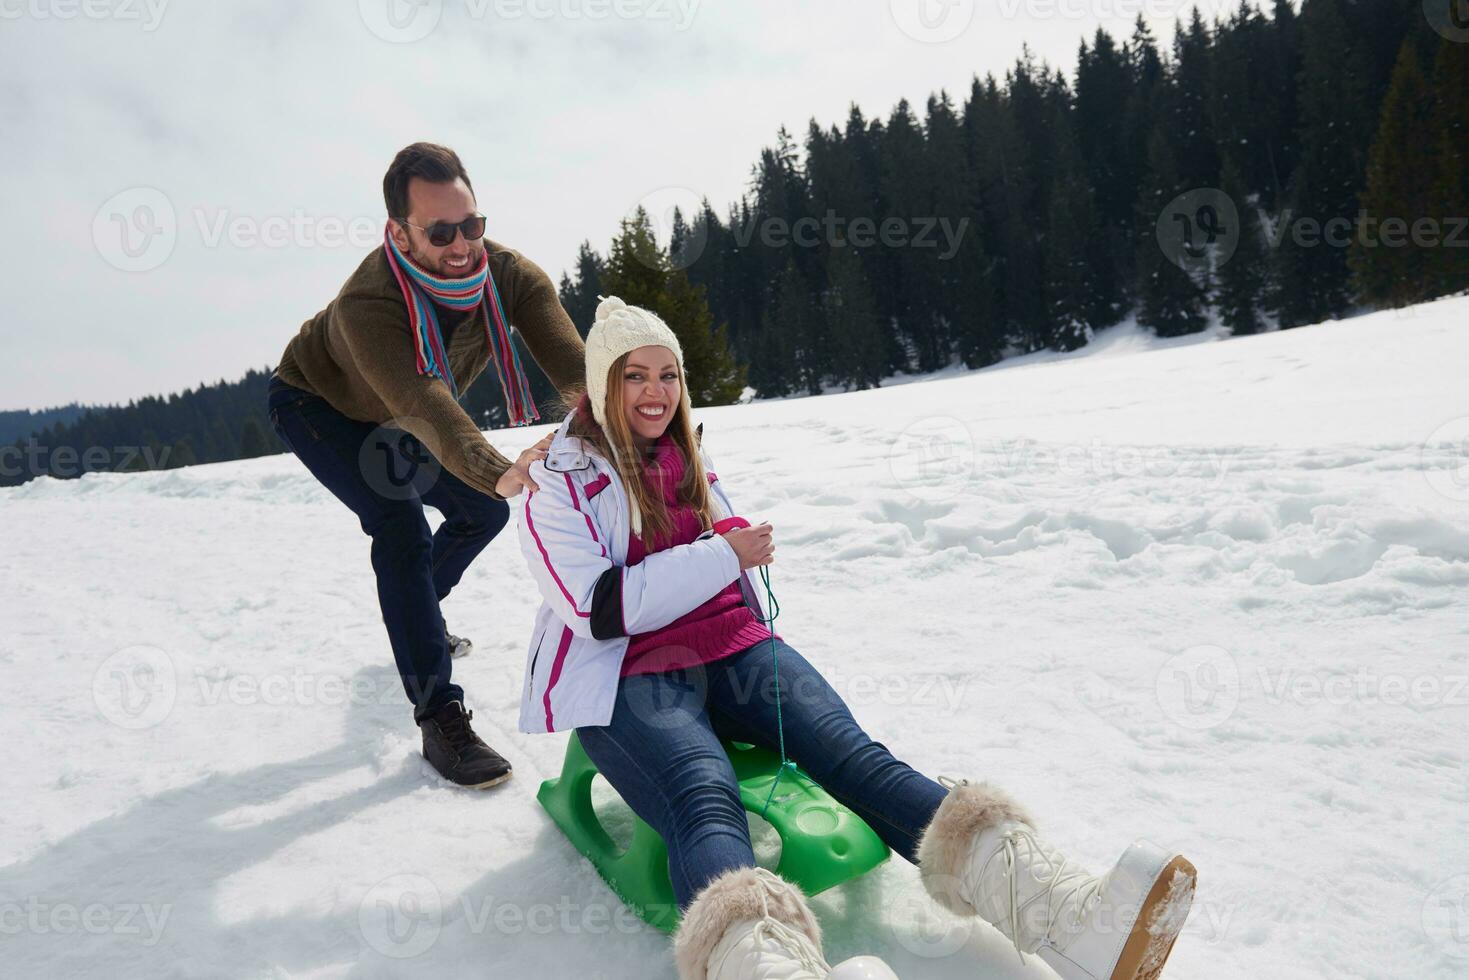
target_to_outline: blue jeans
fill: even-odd
[[[462,689],[452,683],[450,657],[439,603],[460,580],[468,566],[509,521],[509,505],[472,488],[443,468],[421,442],[407,432],[352,419],[335,410],[325,399],[291,386],[273,375],[268,391],[268,413],[275,432],[320,483],[357,515],[363,531],[371,537],[371,562],[376,576],[379,605],[399,673],[419,721],[451,701],[464,699]],[[422,505],[436,507],[446,519],[431,535]]]
[[[777,749],[778,743],[770,640],[765,640],[731,656],[699,668],[622,678],[611,722],[605,726],[577,728],[577,734],[590,759],[630,808],[662,836],[668,847],[670,876],[680,909],[685,908],[701,888],[724,871],[755,865],[748,825],[732,767],[720,739],[729,739]],[[901,762],[864,732],[838,694],[796,650],[777,639],[782,717],[787,755],[831,795],[863,818],[888,846],[916,864],[918,841],[948,790]]]

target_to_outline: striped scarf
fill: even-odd
[[[528,425],[540,419],[518,352],[513,344],[498,292],[489,270],[487,253],[482,252],[479,267],[465,278],[445,279],[432,276],[399,252],[390,234],[385,232],[385,254],[404,296],[416,349],[418,374],[437,376],[447,384],[457,400],[460,394],[447,357],[434,303],[456,310],[469,310],[481,305],[488,348],[504,393],[509,425]]]

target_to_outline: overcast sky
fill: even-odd
[[[824,126],[842,122],[854,100],[871,119],[906,97],[920,114],[928,94],[944,88],[961,103],[974,73],[1002,75],[1025,45],[1072,76],[1078,42],[1101,26],[1124,37],[1140,12],[1165,44],[1192,0],[395,0],[220,2],[193,0],[0,0],[0,209],[6,220],[0,243],[6,286],[0,308],[0,409],[118,401],[240,375],[249,366],[273,365],[290,336],[332,296],[382,234],[381,174],[398,148],[420,138],[447,143],[465,159],[493,238],[522,251],[558,280],[584,238],[604,251],[620,217],[644,200],[658,208],[707,194],[721,215],[747,184],[750,166],[783,124],[801,139],[812,116]],[[1234,8],[1233,0],[1204,0],[1205,16]]]

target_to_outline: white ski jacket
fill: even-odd
[[[522,552],[543,598],[529,644],[519,723],[522,733],[547,733],[610,723],[629,636],[657,630],[695,609],[738,578],[746,603],[764,620],[770,615],[748,571],[741,571],[736,553],[724,538],[708,529],[696,541],[650,554],[638,566],[625,566],[630,528],[629,504],[620,474],[594,447],[569,433],[570,414],[555,434],[546,459],[532,464],[529,473],[541,489],[526,492],[520,510],[519,538]],[[699,451],[711,488],[716,520],[735,515],[702,444]]]

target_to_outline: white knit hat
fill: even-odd
[[[619,357],[643,346],[654,345],[667,347],[674,353],[682,372],[683,356],[677,337],[661,318],[651,311],[626,304],[616,296],[602,298],[596,310],[594,323],[585,341],[586,386],[594,417],[599,425],[606,427],[605,409],[608,372]]]
[[[612,364],[623,355],[644,346],[664,346],[673,351],[682,374],[683,368],[683,354],[677,337],[661,318],[646,309],[628,305],[618,297],[601,297],[595,315],[595,321],[585,341],[586,386],[594,418],[599,425],[606,429],[607,378]],[[631,527],[633,535],[642,535],[641,513],[635,497],[628,494]],[[687,390],[680,395],[687,404]]]

